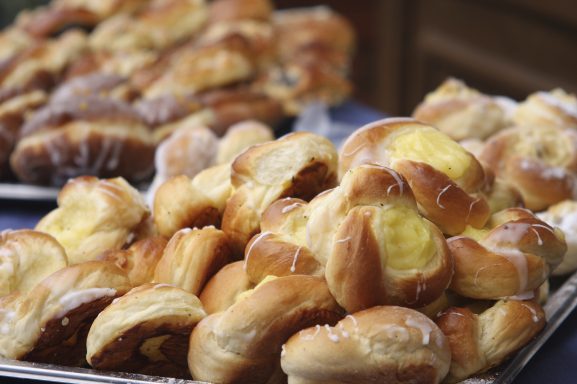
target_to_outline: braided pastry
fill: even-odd
[[[196,227],[200,228],[210,225],[219,226],[226,203],[232,191],[230,179],[230,164],[223,164],[206,169],[195,176],[192,180],[188,177],[183,175],[172,178],[161,185],[155,193],[153,209],[153,219],[160,235],[169,238],[180,229]]]
[[[505,179],[520,191],[527,208],[535,211],[542,210],[553,204],[573,197],[577,188],[577,179],[575,175],[577,171],[577,134],[576,130],[542,126],[534,127],[515,127],[504,130],[493,136],[487,141],[484,148],[479,157],[497,176]]]
[[[168,241],[164,237],[158,236],[144,238],[134,242],[128,249],[122,249],[108,250],[98,256],[97,260],[113,262],[126,273],[133,287],[136,287],[153,281],[156,267],[163,254]]]
[[[567,251],[563,260],[553,271],[552,275],[565,275],[577,269],[577,201],[567,200],[551,206],[545,211],[538,213],[537,217],[553,227],[557,227],[563,232],[567,247]]]
[[[197,380],[219,383],[265,383],[273,374],[281,352],[281,345],[293,334],[300,329],[320,323],[333,323],[342,316],[342,312],[332,297],[323,279],[318,277],[299,275],[275,278],[258,286],[226,310],[208,316],[202,320],[192,332],[188,360],[192,377]]]
[[[478,315],[467,308],[451,307],[440,314],[436,321],[439,327],[448,339],[452,355],[451,365],[446,382],[451,383],[459,382],[474,374],[483,372],[498,365],[531,340],[546,325],[545,314],[537,303],[530,301],[502,300]]]
[[[0,301],[0,322],[1,326],[0,337],[0,356],[14,359],[74,366],[80,366],[85,363],[86,336],[93,320],[100,311],[110,304],[115,297],[123,295],[131,288],[130,283],[123,271],[110,262],[90,261],[61,269],[43,280],[27,293],[8,296]]]
[[[187,365],[188,340],[193,327],[206,315],[197,297],[181,289],[165,284],[146,284],[133,289],[122,297],[116,300],[99,314],[94,321],[87,336],[87,350],[86,359],[91,366],[97,369],[140,373],[171,377],[188,378],[190,374]]]
[[[278,140],[253,146],[242,153],[233,161],[231,181],[234,191],[228,201],[223,214],[222,229],[230,236],[235,254],[240,255],[244,254],[244,249],[251,237],[259,231],[261,214],[271,203],[280,198],[289,196],[302,198],[306,200],[310,199],[320,192],[333,186],[336,180],[337,153],[332,143],[326,138],[307,132],[299,132],[287,135]]]
[[[340,155],[339,172],[341,176],[348,170],[362,164],[376,163],[393,169],[405,177],[415,196],[421,213],[435,224],[446,234],[460,234],[468,224],[480,229],[485,224],[490,214],[488,203],[480,192],[485,182],[485,173],[480,163],[469,153],[447,136],[430,126],[411,119],[396,118],[378,121],[367,125],[354,132],[344,143]]]
[[[506,114],[497,101],[469,87],[461,81],[450,77],[434,91],[428,94],[422,103],[418,105],[413,113],[414,119],[433,125],[456,141],[473,138],[484,139],[506,126]]]
[[[0,297],[15,292],[25,293],[29,291],[48,275],[67,266],[68,262],[64,249],[52,236],[41,232],[29,230],[0,231]]]
[[[231,260],[231,251],[227,237],[225,233],[213,227],[205,227],[200,229],[185,228],[175,233],[167,244],[162,257],[157,264],[154,276],[154,282],[171,284],[195,295],[199,294],[208,280],[221,268]]]
[[[541,127],[549,127],[577,129],[577,97],[573,94],[569,94],[561,89],[555,89],[549,92],[537,92],[529,95],[525,101],[519,104],[514,113],[513,120],[518,126]]]
[[[447,374],[451,360],[451,353],[446,338],[438,327],[430,319],[416,311],[401,307],[386,306],[372,308],[349,315],[337,323],[334,327],[317,325],[312,328],[305,329],[292,336],[284,345],[281,357],[281,365],[291,384],[329,383],[334,384],[379,382],[395,384],[408,383],[439,383]]]
[[[243,261],[237,261],[226,265],[219,270],[206,284],[199,297],[207,314],[211,314],[223,311],[235,303],[240,295],[244,292],[254,287],[244,270]]]
[[[39,221],[35,229],[52,235],[64,248],[71,264],[94,259],[101,253],[110,249],[119,249],[127,242],[130,234],[141,222],[145,220],[149,213],[140,194],[122,178],[100,180],[90,176],[86,176],[70,180],[58,194],[58,208],[50,212]]]
[[[501,297],[521,295],[536,289],[543,283],[562,260],[567,248],[561,232],[553,229],[525,209],[511,208],[493,215],[487,229],[479,230],[470,229],[461,235],[449,239],[448,244],[455,261],[455,272],[449,288],[463,296],[481,299],[496,299]]]

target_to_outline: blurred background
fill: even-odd
[[[353,23],[358,35],[358,44],[352,77],[355,85],[354,98],[370,106],[395,115],[408,115],[426,93],[434,89],[448,76],[459,77],[469,85],[489,94],[499,94],[522,100],[531,92],[559,87],[573,93],[577,92],[577,3],[573,0],[352,0],[275,0],[277,7],[282,8],[327,4],[344,15]],[[4,26],[11,21],[19,9],[44,4],[47,0],[0,0],[0,21]]]

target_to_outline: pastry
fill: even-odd
[[[510,208],[493,215],[486,229],[477,230],[470,228],[461,235],[447,239],[449,247],[454,258],[455,272],[449,288],[463,296],[480,299],[497,299],[502,297],[524,295],[538,288],[561,262],[567,249],[562,233],[538,219],[528,210],[517,208]]]
[[[213,0],[209,5],[209,19],[211,24],[221,22],[227,22],[239,20],[260,20],[265,21],[270,19],[273,9],[273,5],[270,0]]]
[[[574,271],[577,269],[577,218],[576,214],[577,210],[577,202],[572,200],[566,200],[551,206],[545,211],[537,213],[537,217],[552,227],[558,228],[563,232],[567,247],[567,251],[562,261],[553,271],[552,275],[565,275]]]
[[[15,292],[25,294],[33,288],[46,277],[68,265],[68,260],[64,249],[52,236],[38,231],[28,230],[7,230],[0,233],[0,297]]]
[[[226,233],[213,227],[205,227],[201,229],[185,228],[175,233],[168,243],[156,267],[154,275],[154,282],[159,283],[171,284],[195,295],[199,295],[208,280],[219,270],[231,260],[231,250]]]
[[[558,88],[548,92],[542,91],[534,93],[528,96],[526,100],[520,103],[513,114],[513,120],[516,125],[531,127],[551,127],[577,129],[577,97],[573,94],[567,93],[562,89]]]
[[[111,249],[120,249],[128,242],[130,234],[139,224],[145,220],[149,213],[139,192],[131,186],[122,178],[100,180],[94,177],[84,176],[69,181],[58,194],[58,207],[42,218],[36,226],[36,230],[45,232],[55,237],[64,248],[71,264],[92,260],[105,251]]]
[[[480,229],[487,221],[490,214],[489,206],[481,191],[486,182],[485,172],[479,161],[446,135],[429,125],[406,118],[390,118],[368,124],[352,133],[343,144],[340,154],[339,172],[342,177],[346,171],[362,164],[376,163],[394,169],[405,178],[414,194],[421,213],[439,227],[443,233],[451,235],[461,233],[468,224]]]
[[[425,99],[418,105],[413,113],[415,119],[434,126],[452,138],[458,141],[468,139],[485,139],[494,133],[507,126],[505,110],[493,98],[467,86],[464,82],[450,77],[434,91],[426,95]]]
[[[193,327],[206,315],[198,298],[192,294],[181,289],[165,284],[146,284],[133,289],[122,297],[117,299],[96,317],[87,336],[87,350],[86,359],[91,366],[97,369],[141,373],[158,376],[188,378],[189,374],[187,365],[188,339]]]
[[[8,296],[0,300],[0,321],[2,328],[0,335],[0,356],[13,359],[71,366],[81,366],[85,364],[86,336],[92,322],[98,313],[111,303],[113,299],[126,293],[131,287],[128,279],[122,270],[111,263],[96,261],[92,261],[74,265],[61,269],[47,277],[26,293]]]
[[[344,315],[330,294],[323,278],[299,275],[275,278],[256,287],[252,292],[248,292],[227,310],[207,316],[196,326],[191,335],[188,362],[193,379],[203,381],[222,383],[265,383],[273,375],[281,353],[281,345],[293,334],[299,330],[317,324],[333,324]]]
[[[408,383],[440,383],[448,372],[451,361],[451,351],[446,338],[437,325],[425,316],[413,310],[401,307],[386,306],[372,308],[346,316],[334,326],[318,324],[295,334],[284,344],[281,356],[281,367],[288,376],[288,383],[326,383],[337,384],[378,382],[395,384]]]
[[[20,180],[27,183],[60,186],[73,177],[84,175],[103,177],[121,176],[133,183],[142,182],[151,176],[154,167],[153,160],[155,146],[150,130],[141,120],[139,115],[128,105],[119,100],[105,99],[93,95],[81,98],[69,99],[63,102],[50,104],[33,115],[21,129],[21,137],[11,156],[10,161],[13,171]]]
[[[235,303],[240,296],[245,292],[255,287],[255,285],[251,283],[244,269],[244,261],[236,261],[222,267],[206,284],[199,297],[207,314],[211,314],[223,311]]]

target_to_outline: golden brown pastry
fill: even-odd
[[[337,71],[315,60],[311,62],[289,62],[281,66],[272,67],[255,81],[254,88],[282,102],[285,114],[291,116],[298,115],[306,105],[312,102],[321,102],[329,106],[339,105],[350,95],[352,88],[350,82]]]
[[[161,56],[159,52],[144,50],[125,50],[121,51],[90,51],[78,58],[66,68],[64,78],[68,80],[78,77],[99,73],[100,74],[114,75],[129,78],[131,79],[131,86],[137,88],[138,83],[132,81],[132,78],[143,72],[160,61]]]
[[[50,104],[33,115],[22,128],[21,137],[10,159],[13,171],[20,180],[27,183],[47,185],[63,185],[68,179],[82,175],[91,175],[101,177],[110,177],[121,176],[134,183],[141,182],[151,176],[154,167],[153,160],[155,146],[150,129],[142,122],[139,115],[129,105],[117,100],[89,97],[69,99],[60,103]]]
[[[484,163],[494,172],[496,176],[504,179],[520,191],[526,207],[534,211],[540,211],[551,205],[566,199],[571,199],[575,194],[577,179],[575,175],[577,171],[577,132],[572,129],[564,129],[552,127],[541,126],[537,127],[515,127],[504,130],[493,136],[488,140],[479,158]]]
[[[227,202],[222,221],[222,229],[230,236],[235,254],[240,256],[244,254],[245,246],[253,235],[259,232],[261,215],[267,207],[277,199],[285,197],[296,197],[308,200],[336,184],[337,153],[332,143],[326,138],[307,132],[297,132],[285,136],[278,140],[250,147],[236,158],[232,165],[231,181],[234,191]]]
[[[58,208],[50,212],[39,221],[35,229],[50,234],[60,242],[66,251],[70,264],[78,263],[83,261],[92,260],[101,253],[110,249],[119,249],[128,242],[130,234],[139,224],[145,220],[149,213],[139,192],[131,186],[122,178],[106,179],[100,180],[94,177],[86,176],[70,180],[58,194]]]
[[[118,267],[125,271],[133,287],[136,287],[153,281],[156,267],[163,254],[165,248],[168,242],[164,237],[158,236],[144,238],[131,244],[127,249],[115,249],[106,251],[98,256],[97,260],[107,261],[115,263]]]
[[[480,314],[476,314],[467,308],[452,307],[442,312],[436,322],[448,339],[452,355],[451,365],[446,382],[455,383],[465,379],[474,374],[483,372],[498,365],[536,336],[546,323],[545,314],[538,303],[530,301],[502,300]]]
[[[577,97],[573,94],[568,93],[561,89],[557,88],[549,92],[536,92],[528,96],[526,100],[520,103],[513,114],[513,120],[518,126],[539,127],[551,127],[577,129]]]
[[[469,229],[459,236],[453,237],[447,241],[454,258],[455,272],[449,288],[463,296],[480,299],[494,299],[510,296],[523,295],[536,289],[543,283],[562,260],[567,248],[561,232],[552,228],[525,209],[511,208],[493,215],[486,229],[479,230]]]
[[[451,351],[446,338],[434,322],[418,312],[403,307],[385,306],[372,308],[346,316],[333,327],[320,325],[300,331],[291,337],[283,347],[281,358],[282,369],[288,376],[288,382],[297,384],[320,383],[334,384],[379,382],[395,384],[408,383],[440,383],[448,372],[451,361]]]
[[[344,315],[329,292],[323,278],[299,275],[275,278],[258,286],[251,292],[247,293],[228,309],[208,316],[201,321],[192,332],[188,360],[190,371],[195,380],[219,383],[265,383],[273,374],[281,353],[281,345],[293,334],[299,330],[317,324],[333,324]]]
[[[507,125],[505,112],[495,99],[481,93],[475,89],[468,87],[464,82],[450,77],[442,83],[436,90],[426,95],[425,99],[418,105],[413,113],[415,119],[436,127],[456,141],[473,138],[484,139],[503,128]]]
[[[263,143],[274,140],[274,135],[272,129],[268,126],[260,122],[252,120],[246,120],[230,126],[226,133],[220,140],[215,160],[216,164],[222,164],[231,162],[241,153],[248,148],[254,145]]]
[[[91,261],[63,268],[47,277],[27,293],[8,296],[0,301],[0,322],[2,326],[0,332],[0,356],[13,359],[64,365],[79,366],[85,364],[86,336],[94,318],[101,311],[112,302],[115,297],[121,296],[131,288],[130,283],[123,271],[110,262]]]
[[[229,164],[224,164],[206,169],[195,176],[192,180],[184,175],[171,178],[160,186],[154,195],[153,216],[154,223],[160,235],[170,238],[174,233],[183,228],[203,227],[210,225],[219,226],[228,199],[232,191],[230,179],[231,170]]]
[[[182,289],[195,295],[199,295],[208,280],[219,270],[230,261],[232,253],[227,236],[224,232],[213,227],[205,227],[201,229],[185,228],[175,233],[168,243],[156,267],[154,275],[154,282],[170,284]]]
[[[41,232],[30,230],[7,230],[0,233],[0,297],[5,296],[13,292],[27,293],[43,279],[54,272],[67,266],[68,262],[64,248],[51,236]]]
[[[90,46],[96,50],[109,50],[118,51],[136,49],[163,49],[190,37],[197,33],[205,24],[208,16],[207,8],[204,0],[152,0],[134,15],[120,14],[110,18],[100,24],[90,36]]]
[[[240,295],[245,292],[254,287],[244,270],[244,261],[237,261],[226,265],[219,270],[206,284],[199,297],[207,314],[211,314],[223,311],[235,303]]]
[[[537,217],[552,227],[558,228],[563,232],[565,241],[567,245],[567,251],[562,261],[553,271],[552,275],[565,275],[572,272],[577,269],[577,202],[572,200],[566,200],[551,206],[545,211],[537,213]]]
[[[0,68],[7,64],[10,59],[20,52],[24,51],[35,43],[36,39],[21,29],[13,26],[10,26],[3,29],[0,33]]]
[[[489,206],[484,196],[480,193],[486,182],[485,173],[482,166],[474,157],[446,135],[431,126],[406,118],[391,118],[368,124],[352,133],[343,145],[340,154],[339,172],[341,176],[348,170],[363,164],[373,163],[392,168],[405,177],[416,198],[420,212],[439,227],[444,233],[454,235],[462,232],[468,224],[480,229],[490,216]]]
[[[9,173],[9,158],[18,139],[21,127],[27,117],[35,110],[45,104],[48,98],[45,92],[41,90],[35,90],[21,95],[17,95],[0,104],[0,178]]]
[[[94,73],[89,75],[75,77],[63,83],[56,88],[51,95],[50,100],[51,103],[63,103],[76,98],[81,98],[91,96],[116,99],[129,102],[137,96],[136,91],[127,83],[127,79],[119,75],[103,73]]]
[[[214,43],[205,45],[195,45],[179,50],[178,54],[173,55],[168,66],[162,74],[148,86],[144,92],[144,97],[150,99],[168,94],[177,95],[185,95],[202,91],[208,89],[225,86],[249,79],[253,76],[255,69],[248,42],[242,35],[235,34]]]
[[[18,17],[16,24],[30,34],[39,37],[45,37],[55,34],[68,27],[76,27],[80,26],[89,28],[95,26],[101,21],[117,13],[131,12],[144,5],[147,0],[101,0],[97,1],[77,0],[57,0],[51,2],[49,6],[43,7],[39,7],[31,11],[24,11]]]
[[[270,0],[215,0],[210,3],[209,8],[210,16],[209,18],[211,23],[226,22],[241,20],[260,20],[264,21],[269,20],[273,9],[273,5]]]
[[[122,297],[117,299],[96,317],[88,333],[86,358],[89,364],[96,369],[149,374],[159,376],[186,378],[190,376],[187,365],[187,357],[189,336],[194,326],[206,315],[198,298],[192,294],[176,287],[165,284],[146,284],[133,289]]]

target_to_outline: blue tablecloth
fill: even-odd
[[[516,384],[560,384],[577,383],[577,312],[573,312],[533,358],[513,382]],[[55,202],[36,202],[13,200],[1,200],[0,205],[0,230],[7,229],[33,228],[38,219],[55,207]],[[348,124],[354,127],[359,127],[369,122],[384,118],[385,114],[353,102],[349,102],[331,112],[331,117],[336,121]],[[8,383],[7,379],[0,377],[0,383]],[[12,382],[23,382],[14,379]]]

